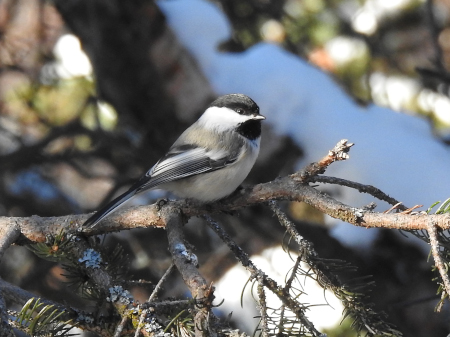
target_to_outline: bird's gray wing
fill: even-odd
[[[163,157],[142,177],[134,184],[130,188],[130,189],[101,208],[82,225],[91,228],[122,205],[128,200],[138,193],[157,186],[161,184],[212,171],[225,167],[236,161],[240,153],[241,148],[237,142],[234,150],[226,151],[223,149],[215,150],[211,150],[186,144],[172,147],[167,154]]]
[[[212,150],[185,144],[171,148],[169,152],[148,171],[142,180],[147,180],[139,189],[139,191],[146,189],[152,188],[158,185],[188,177],[216,170],[227,166],[235,162],[239,155],[239,151],[225,151],[224,149]]]

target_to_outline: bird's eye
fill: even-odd
[[[236,111],[238,112],[236,113],[243,114],[244,114],[244,109],[240,108],[239,107]]]

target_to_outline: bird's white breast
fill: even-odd
[[[204,202],[209,202],[221,199],[229,195],[235,191],[248,175],[254,164],[259,154],[259,138],[253,142],[246,145],[241,152],[237,161],[224,168],[172,182],[161,185],[161,188],[172,192],[179,197],[184,198],[192,198]]]

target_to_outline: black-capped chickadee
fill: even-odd
[[[251,98],[242,94],[230,94],[222,96],[215,100],[211,104],[197,121],[182,133],[169,150],[151,169],[124,193],[99,210],[85,222],[84,226],[93,227],[99,222],[136,194],[150,189],[159,188],[169,191],[182,198],[191,198],[203,202],[212,202],[223,198],[235,191],[247,176],[254,164],[259,153],[261,130],[261,121],[266,118],[259,114],[259,107]]]

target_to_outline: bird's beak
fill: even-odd
[[[264,120],[267,119],[263,116],[258,114],[254,114],[252,119],[255,120]]]

